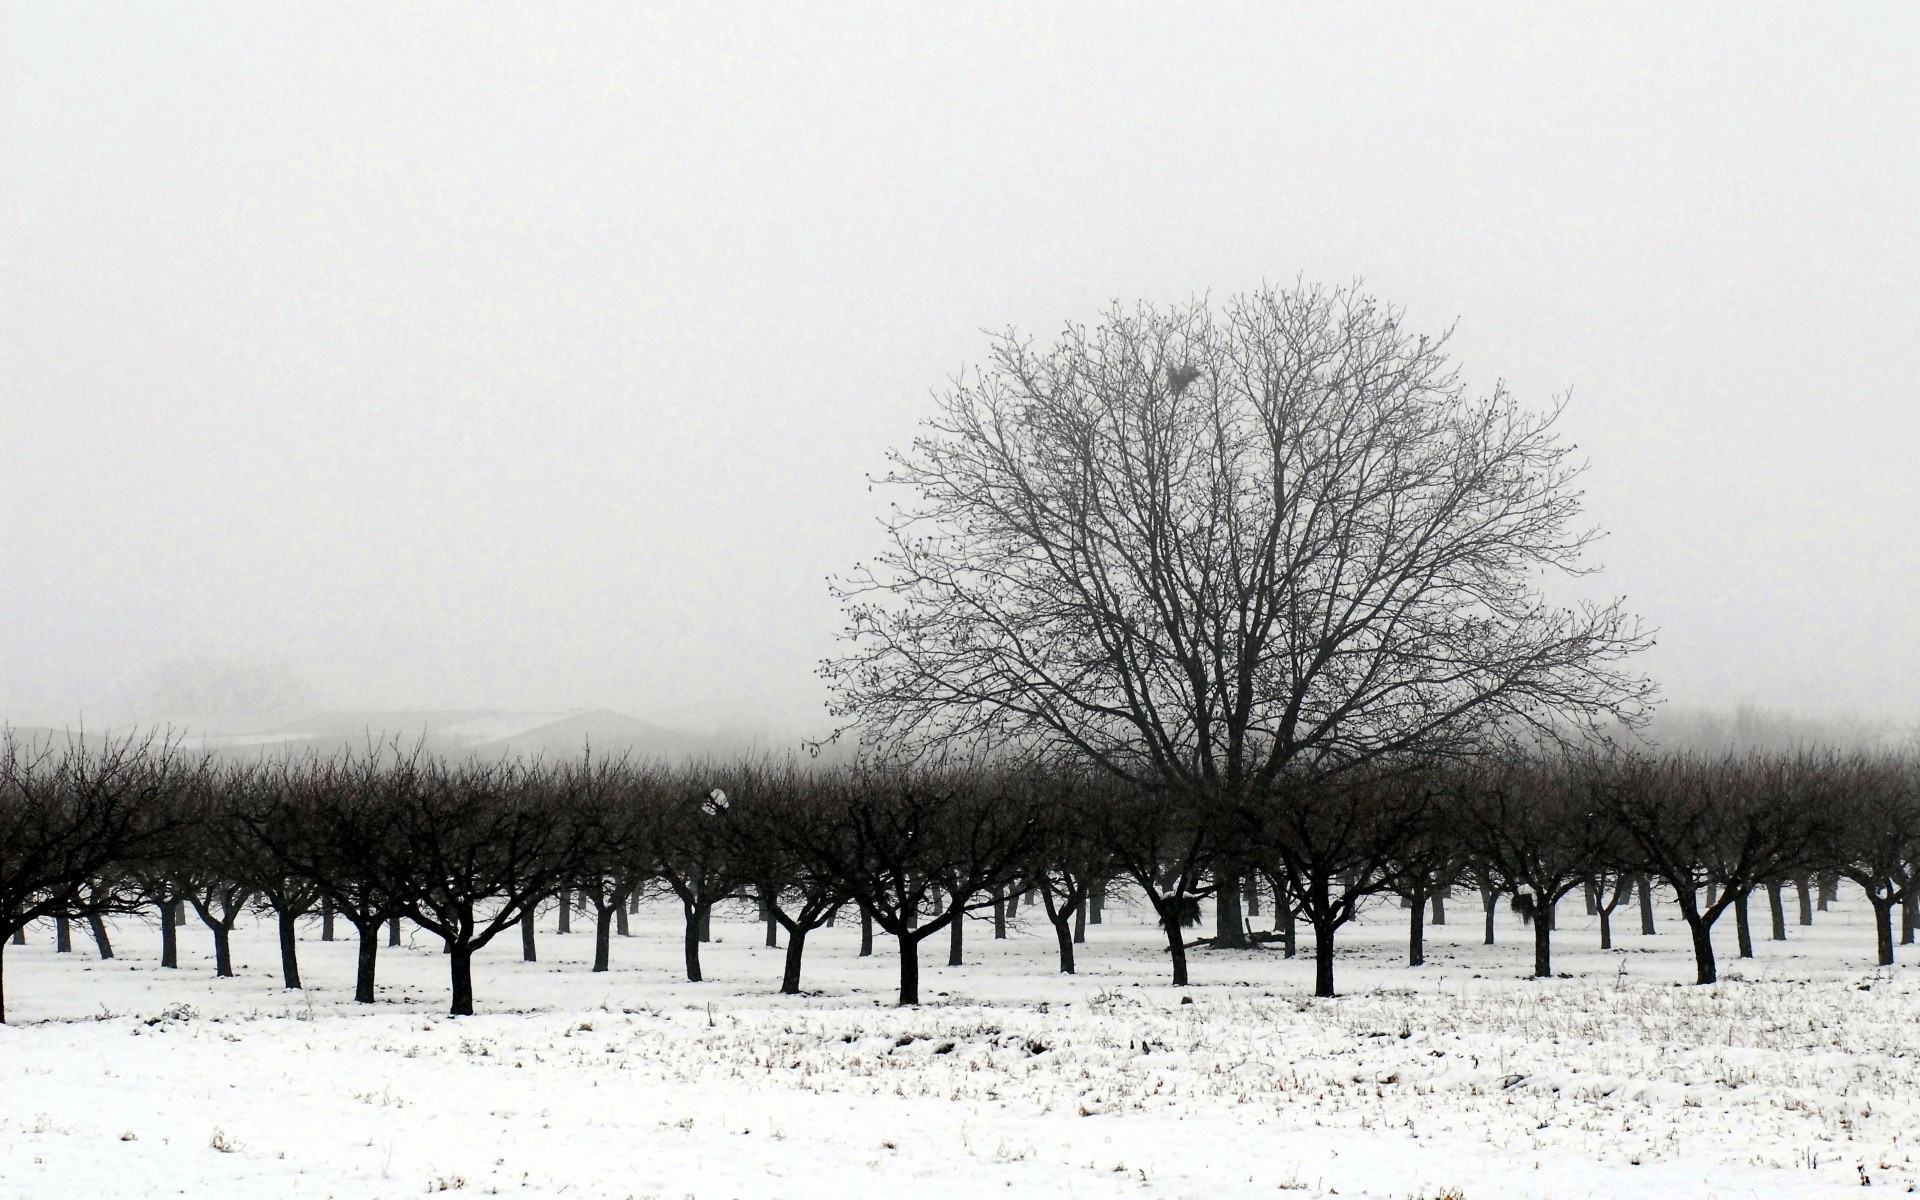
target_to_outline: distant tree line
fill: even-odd
[[[166,742],[123,739],[51,745],[7,737],[0,744],[0,953],[33,922],[52,922],[62,951],[80,926],[111,957],[106,915],[146,913],[159,925],[163,967],[177,967],[179,929],[193,916],[212,939],[217,974],[232,975],[231,930],[249,911],[276,919],[285,986],[300,988],[299,923],[318,917],[326,939],[343,923],[358,941],[355,999],[374,1002],[379,950],[407,921],[439,938],[447,957],[453,1014],[474,1012],[473,955],[500,936],[518,933],[525,958],[535,958],[534,917],[545,905],[592,916],[595,972],[609,969],[613,942],[644,895],[671,895],[683,909],[685,975],[697,982],[713,909],[732,900],[756,903],[771,945],[786,945],[781,991],[799,993],[807,936],[840,918],[861,922],[863,955],[883,938],[898,952],[900,1004],[918,1003],[920,943],[943,938],[951,965],[963,962],[966,914],[991,915],[996,932],[1033,905],[1057,934],[1060,971],[1073,972],[1076,946],[1116,892],[1143,899],[1165,934],[1173,984],[1187,983],[1187,952],[1202,900],[1233,898],[1251,919],[1268,898],[1273,929],[1250,934],[1293,955],[1310,931],[1318,996],[1333,996],[1337,933],[1372,897],[1398,897],[1409,917],[1408,961],[1422,962],[1424,924],[1445,920],[1445,898],[1462,888],[1479,894],[1491,943],[1496,904],[1507,902],[1532,927],[1534,975],[1551,976],[1555,912],[1573,896],[1598,915],[1603,948],[1622,913],[1650,934],[1655,888],[1672,895],[1689,933],[1699,983],[1718,979],[1714,930],[1731,910],[1740,957],[1753,956],[1755,900],[1765,903],[1766,937],[1786,939],[1788,896],[1806,924],[1843,877],[1859,885],[1875,914],[1877,962],[1892,964],[1896,938],[1913,941],[1920,892],[1920,763],[1909,757],[1809,753],[1715,758],[1550,752],[1483,756],[1466,762],[1381,756],[1339,775],[1277,780],[1251,800],[1126,782],[1105,771],[1043,764],[838,766],[744,761],[670,768],[626,761],[454,761],[393,748],[340,757],[239,763],[186,754]]]

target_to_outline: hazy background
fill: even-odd
[[[686,8],[13,5],[0,24],[0,718],[31,722],[120,719],[148,704],[172,661],[256,664],[303,702],[338,708],[612,708],[676,727],[817,731],[823,693],[811,670],[840,625],[822,579],[878,545],[864,477],[930,408],[929,393],[1009,323],[1041,336],[1108,303],[1356,277],[1430,328],[1454,322],[1468,375],[1541,402],[1572,389],[1568,429],[1590,456],[1589,514],[1611,530],[1604,581],[1663,631],[1646,664],[1675,703],[1920,718],[1920,9],[1910,5],[1592,8],[1065,6]]]

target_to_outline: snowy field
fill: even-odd
[[[716,923],[703,985],[679,981],[678,909],[648,908],[614,949],[614,971],[590,975],[591,933],[556,936],[543,920],[539,964],[521,963],[517,935],[498,938],[477,963],[478,1017],[446,1018],[444,960],[429,936],[380,953],[381,1004],[351,1004],[352,941],[301,943],[304,994],[281,990],[272,926],[242,926],[237,980],[213,978],[209,938],[196,921],[183,928],[182,970],[158,969],[158,930],[133,920],[114,927],[117,960],[98,963],[81,928],[73,955],[54,955],[47,928],[5,957],[10,1026],[0,1030],[0,1197],[404,1197],[443,1191],[637,1199],[1082,1197],[1716,1197],[1854,1195],[1862,1184],[1912,1191],[1920,1112],[1920,970],[1873,971],[1870,913],[1849,893],[1815,925],[1737,962],[1731,916],[1719,932],[1726,983],[1694,988],[1684,929],[1669,910],[1650,939],[1622,912],[1621,950],[1603,954],[1576,898],[1563,905],[1554,981],[1529,981],[1530,946],[1516,918],[1502,911],[1499,946],[1483,947],[1477,897],[1457,899],[1450,926],[1429,930],[1427,967],[1404,967],[1404,914],[1388,900],[1343,934],[1338,1000],[1311,1000],[1311,962],[1270,951],[1195,952],[1193,988],[1170,989],[1159,934],[1119,904],[1088,935],[1077,978],[1056,976],[1050,928],[1024,921],[1005,942],[971,922],[966,967],[946,968],[944,934],[923,946],[923,1008],[893,1009],[894,962],[885,941],[864,961],[846,925],[809,938],[806,997],[775,996],[781,962],[746,909]]]

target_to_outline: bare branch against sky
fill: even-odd
[[[0,719],[52,723],[123,715],[169,662],[269,663],[330,707],[364,709],[611,708],[686,728],[742,723],[816,734],[830,725],[814,669],[842,623],[825,581],[880,546],[867,479],[934,409],[931,394],[988,352],[990,328],[1046,340],[1116,303],[1169,305],[1276,284],[1363,282],[1422,330],[1448,327],[1467,383],[1540,408],[1571,394],[1560,428],[1590,462],[1583,513],[1609,532],[1589,599],[1624,594],[1662,637],[1639,662],[1675,704],[1920,719],[1920,9],[1901,4],[1783,7],[982,8],[629,6],[13,6],[0,16]]]

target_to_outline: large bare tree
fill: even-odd
[[[848,613],[845,652],[823,664],[842,719],[883,745],[979,740],[1071,754],[1127,780],[1230,806],[1258,798],[1287,774],[1319,775],[1399,753],[1469,755],[1517,728],[1564,730],[1569,723],[1638,720],[1652,689],[1627,660],[1650,640],[1619,602],[1554,606],[1541,592],[1543,577],[1584,573],[1595,532],[1580,522],[1579,465],[1555,429],[1558,406],[1534,413],[1501,389],[1475,396],[1462,384],[1441,338],[1409,332],[1396,311],[1352,290],[1299,287],[1168,309],[1111,310],[1094,328],[1070,327],[1049,347],[1002,335],[984,366],[954,381],[923,431],[880,480],[896,493],[882,553],[833,584]]]

